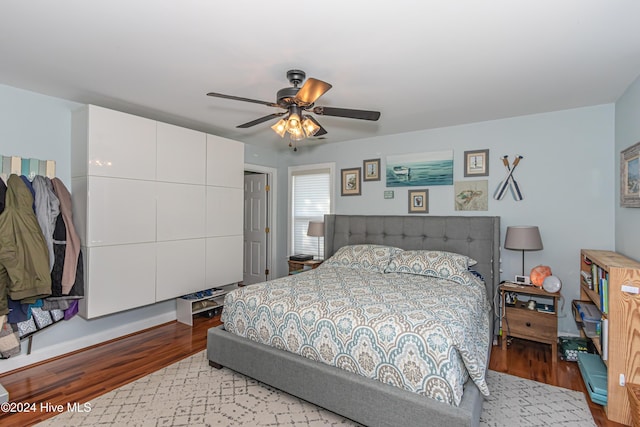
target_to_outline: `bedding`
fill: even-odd
[[[397,251],[389,250],[386,265],[381,269],[382,262],[361,264],[361,269],[351,262],[343,263],[331,258],[315,270],[237,289],[226,296],[222,319],[228,332],[287,351],[453,405],[460,404],[465,381],[470,377],[484,395],[488,395],[485,377],[490,339],[490,308],[484,283],[469,271],[458,272],[459,280],[400,272],[384,273]]]
[[[367,270],[377,272],[384,272],[388,265],[392,256],[402,252],[402,249],[383,245],[362,244],[360,245],[349,245],[341,247],[332,257],[325,261],[326,265],[331,266],[346,267],[350,268]]]
[[[388,273],[404,273],[422,275],[447,279],[463,283],[467,281],[467,274],[469,267],[476,264],[476,261],[466,256],[444,251],[415,250],[395,252],[391,257],[384,271]]]

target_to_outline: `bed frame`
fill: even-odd
[[[217,368],[224,366],[365,425],[370,426],[422,426],[426,425],[449,426],[478,426],[483,398],[473,381],[467,381],[461,403],[456,407],[392,386],[284,351],[280,350],[228,333],[221,326],[208,330],[207,354],[210,365]],[[336,250],[345,245],[368,243],[389,245],[407,249],[429,249],[450,251],[466,255],[478,261],[474,267],[485,279],[489,298],[493,301],[499,280],[500,217],[474,216],[391,216],[325,215],[325,259],[331,256]]]

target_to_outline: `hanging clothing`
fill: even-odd
[[[51,272],[52,288],[51,296],[46,299],[48,301],[56,301],[62,299],[71,299],[82,298],[84,295],[84,283],[82,251],[79,252],[76,270],[76,275],[74,283],[70,290],[63,291],[62,283],[66,257],[67,235],[65,223],[63,219],[63,215],[59,213],[53,235],[53,247],[55,262]]]
[[[5,182],[0,177],[0,215],[4,211],[5,203],[6,192],[7,188]]]
[[[11,175],[8,180],[4,212],[0,216],[0,315],[8,313],[7,297],[26,303],[30,303],[51,293],[51,280],[49,268],[49,259],[46,244],[32,207],[34,201],[30,191],[20,177],[16,175]]]
[[[53,236],[56,220],[60,212],[60,203],[53,190],[53,186],[49,178],[38,175],[34,177],[32,184],[35,192],[35,210],[36,216],[46,242],[49,255],[49,267],[52,271],[54,263]]]
[[[55,178],[51,182],[60,202],[60,213],[57,217],[53,235],[54,266],[51,272],[52,284],[52,294],[49,299],[67,298],[72,299],[84,297],[83,257],[80,246],[80,241],[72,221],[71,197],[67,189],[59,179]]]
[[[31,182],[25,175],[21,175],[20,177],[24,183],[25,185],[29,190],[31,194],[34,201],[32,204],[32,209],[35,213],[35,192]]]
[[[62,295],[68,295],[76,280],[77,270],[79,262],[80,246],[80,240],[73,223],[72,212],[72,206],[71,195],[60,179],[53,177],[52,182],[54,190],[60,202],[60,210],[66,229],[66,244],[64,262],[61,284],[62,286]]]
[[[20,353],[20,343],[17,328],[6,321],[6,316],[0,316],[0,356],[3,358],[8,358]]]

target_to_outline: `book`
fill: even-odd
[[[554,306],[553,304],[549,304],[537,303],[536,306],[536,310],[539,312],[544,313],[553,314],[555,313]]]
[[[593,288],[592,282],[592,278],[590,274],[585,271],[582,271],[580,272],[584,280],[584,282],[590,290],[591,289]]]
[[[608,358],[608,319],[604,318],[603,320],[602,318],[601,335],[602,358],[605,362]]]
[[[607,314],[608,312],[609,305],[608,290],[608,273],[604,279],[602,279],[602,301],[601,308],[603,313]]]
[[[308,261],[313,259],[313,255],[301,254],[297,254],[295,255],[291,255],[289,258],[289,260],[294,261]]]

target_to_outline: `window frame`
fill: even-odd
[[[293,216],[293,177],[296,175],[310,174],[329,171],[329,183],[330,205],[329,214],[333,214],[335,207],[335,163],[331,162],[329,163],[323,163],[293,166],[288,167],[288,199],[287,222],[287,252],[288,256],[293,254],[292,251],[294,246],[293,242],[294,236],[293,229],[294,225]]]

